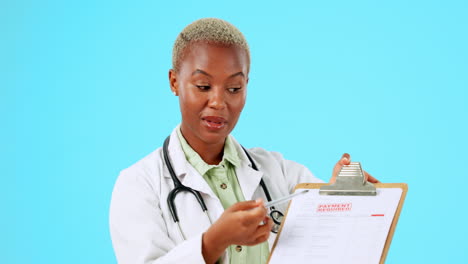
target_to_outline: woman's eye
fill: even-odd
[[[241,88],[228,88],[228,90],[230,93],[234,93],[238,92]]]
[[[206,91],[210,89],[210,86],[208,85],[196,85],[197,88],[203,91]]]

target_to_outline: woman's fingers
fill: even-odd
[[[351,161],[351,159],[350,154],[346,153],[344,153],[340,159],[335,165],[333,169],[332,176],[329,182],[333,184],[336,180],[336,178],[341,169],[344,165],[349,165]]]
[[[256,200],[252,200],[235,203],[235,204],[228,208],[229,211],[244,211],[256,208],[256,207],[263,206],[263,201],[262,199],[258,199]]]
[[[341,169],[344,165],[349,165],[351,161],[351,158],[349,154],[348,153],[344,153],[338,162],[334,165],[332,176],[330,180],[330,183],[334,183],[336,180],[336,178],[339,173]],[[366,180],[372,183],[377,183],[381,182],[365,171],[363,171],[365,176]]]
[[[268,217],[266,217],[266,218],[263,225],[259,225],[253,235],[251,237],[252,239],[253,240],[246,244],[247,245],[255,245],[261,243],[265,241],[269,238],[271,229],[272,229],[273,221]]]
[[[272,220],[267,217],[267,210],[264,206],[263,200],[259,199],[260,200],[239,202],[226,209],[219,219],[206,231],[203,237],[203,249],[206,253],[220,248],[224,251],[229,245],[255,245],[268,239],[272,224]]]
[[[255,223],[257,224],[261,222],[267,214],[267,210],[264,206],[263,199],[258,199],[256,200],[239,202],[231,206],[228,210],[229,211],[237,214],[239,223],[250,226]]]
[[[350,154],[346,153],[344,153],[341,158],[339,162],[341,166],[345,165],[349,165],[351,161],[351,159]]]

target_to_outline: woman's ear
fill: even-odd
[[[168,76],[169,78],[170,88],[172,92],[175,96],[178,96],[178,84],[177,75],[174,69],[170,69],[169,72]]]

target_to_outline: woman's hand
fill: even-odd
[[[341,158],[336,164],[333,169],[332,176],[329,182],[332,183],[336,182],[336,178],[341,169],[343,165],[349,165],[351,161],[351,158],[349,154],[348,153],[344,153]],[[372,183],[379,183],[379,181],[375,178],[365,171],[363,171],[364,175],[366,178],[366,180]]]
[[[202,253],[206,263],[213,263],[218,260],[229,245],[255,245],[268,240],[272,226],[272,221],[267,215],[267,211],[262,200],[256,200],[241,202],[237,203],[226,209],[219,219],[204,233],[202,241]]]

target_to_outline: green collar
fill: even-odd
[[[215,167],[226,165],[229,163],[235,167],[240,166],[241,162],[233,141],[232,137],[229,135],[226,139],[224,147],[223,160],[217,165],[210,165],[205,162],[200,156],[188,143],[183,136],[181,132],[179,127],[177,130],[177,134],[183,151],[188,162],[203,176],[209,170]]]

